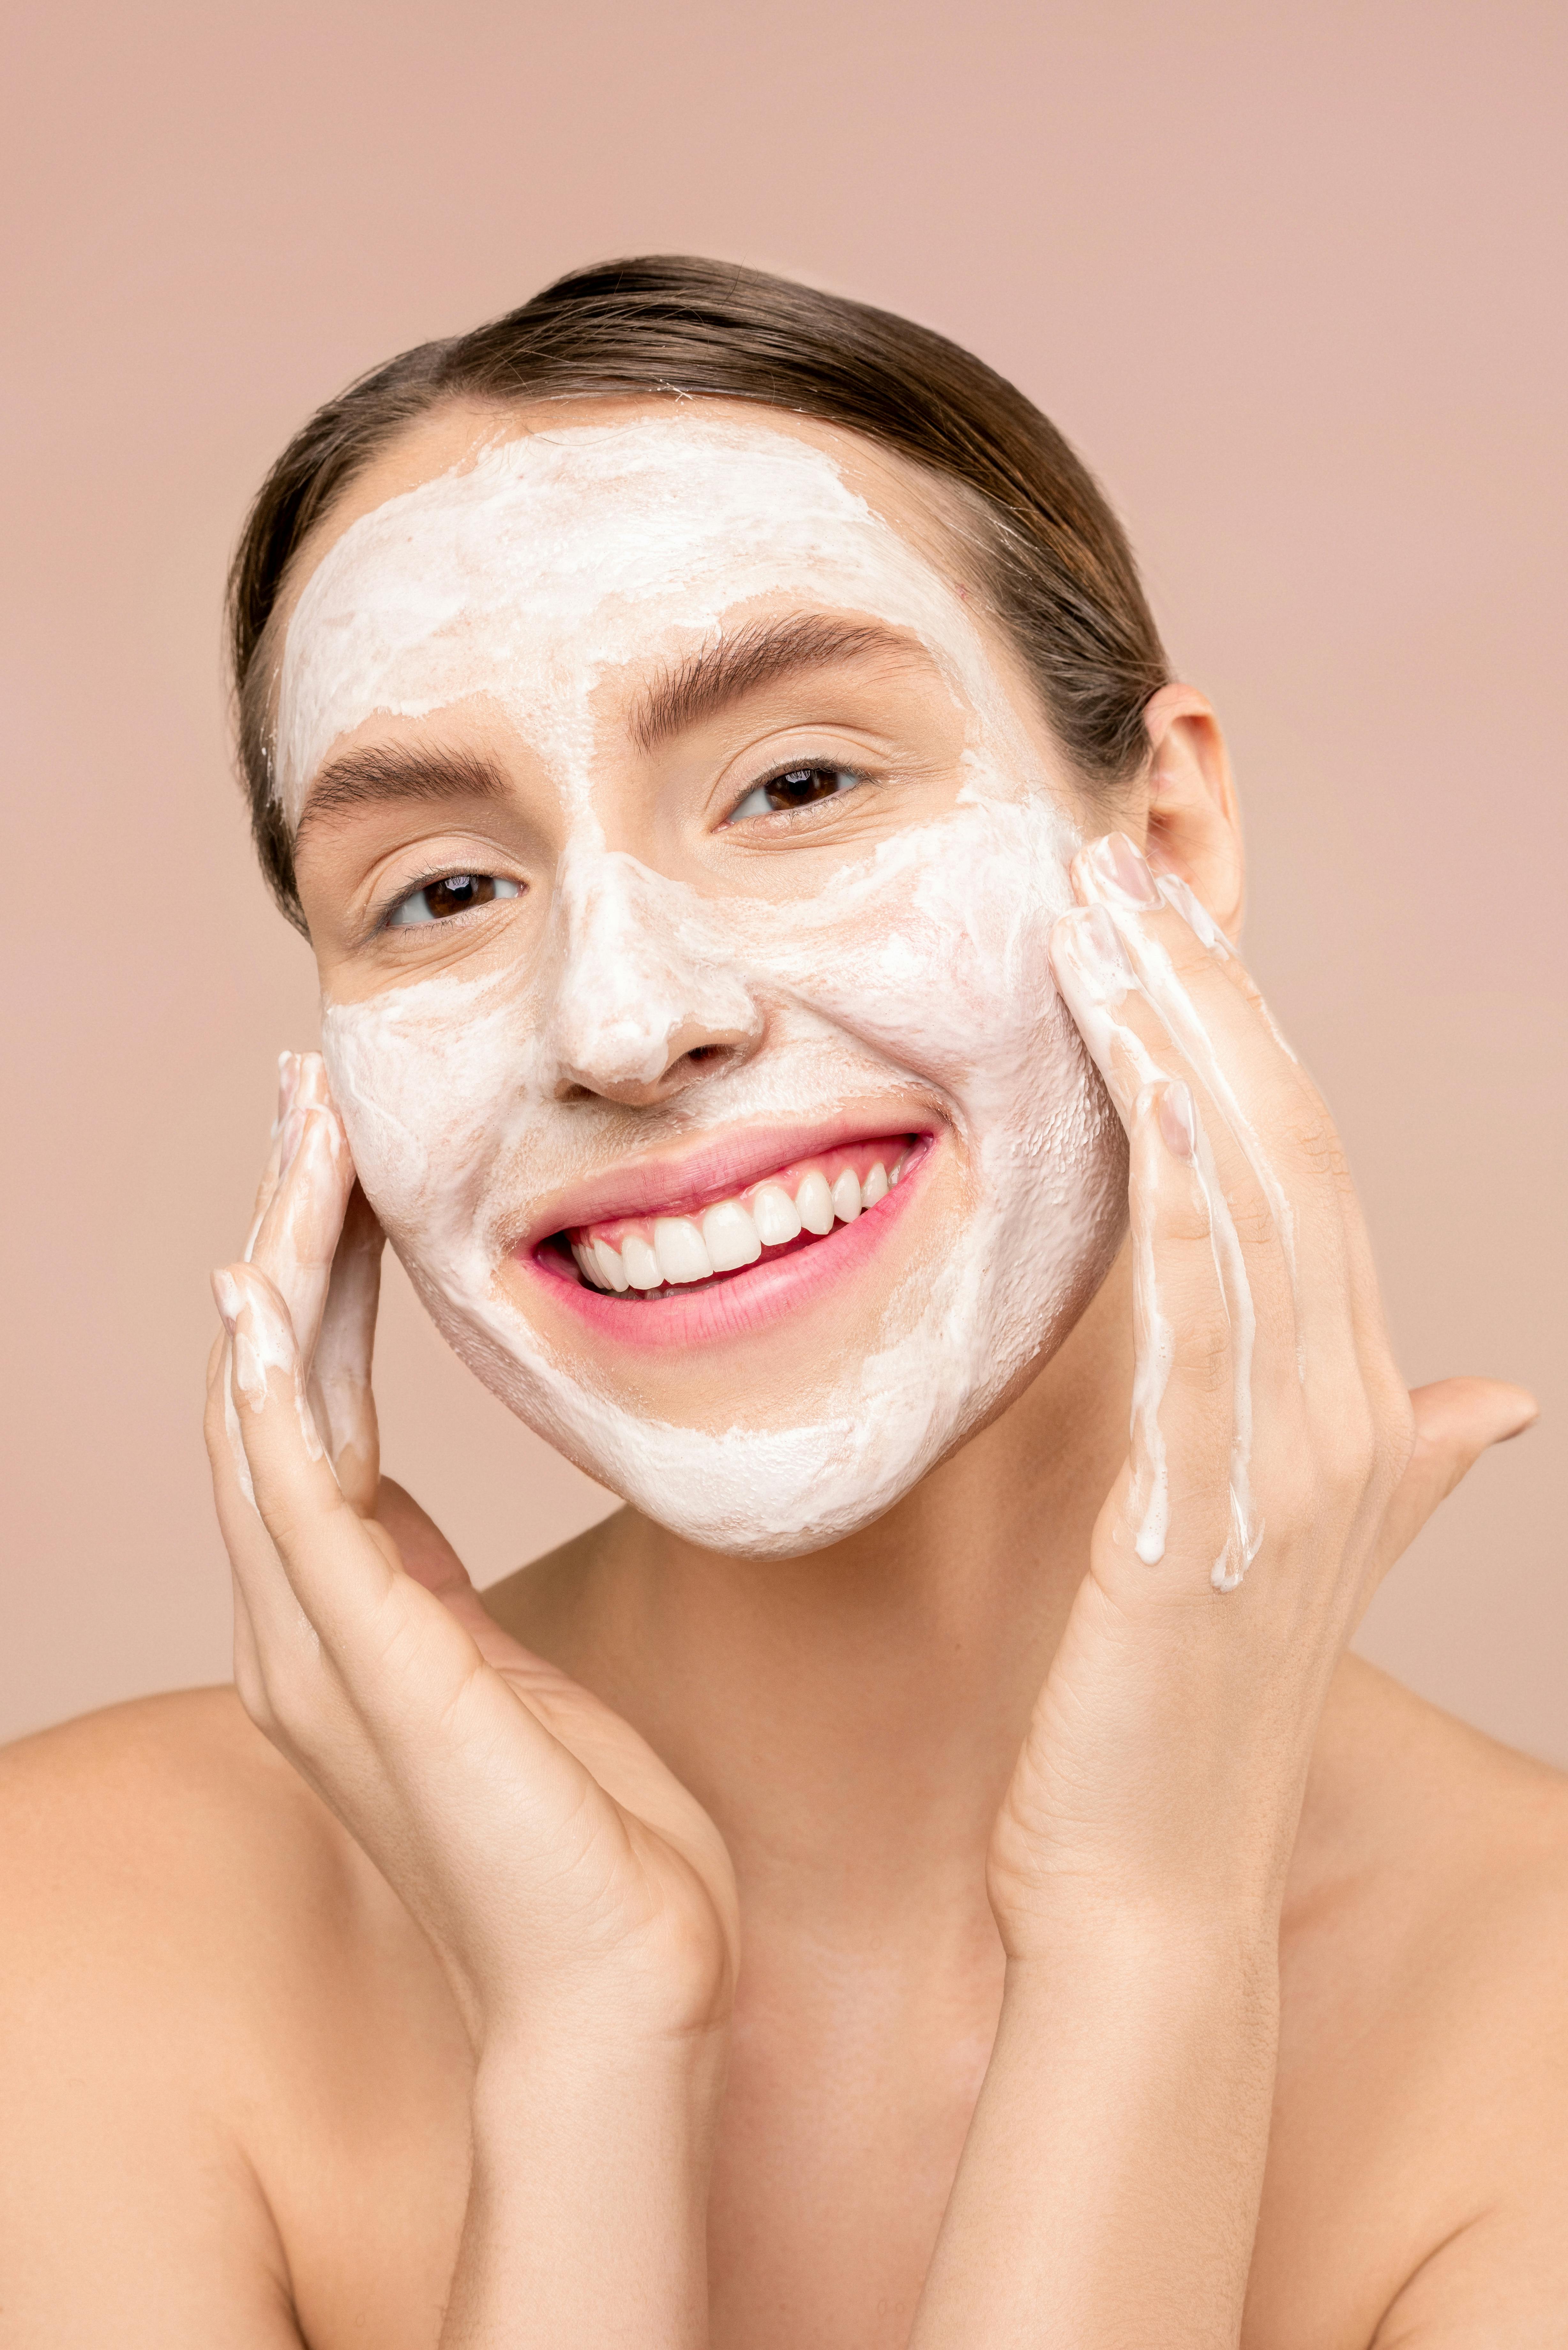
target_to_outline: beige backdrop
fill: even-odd
[[[217,617],[225,561],[245,500],[289,431],[324,394],[397,348],[509,307],[567,265],[633,249],[697,249],[792,269],[940,326],[1018,380],[1091,456],[1131,524],[1176,660],[1229,716],[1251,816],[1253,963],[1338,1110],[1366,1201],[1409,1378],[1473,1367],[1533,1382],[1548,1409],[1540,1430],[1481,1467],[1379,1600],[1363,1646],[1420,1689],[1506,1738],[1568,1762],[1562,1554],[1563,1038],[1562,757],[1563,10],[1514,0],[1367,0],[1367,5],[482,5],[327,0],[98,6],[34,0],[5,74],[9,514],[1,537],[8,979],[5,1575],[0,1731],[17,1731],[131,1693],[225,1675],[230,1607],[198,1436],[198,1389],[213,1321],[206,1273],[238,1244],[269,1116],[275,1052],[315,1038],[309,956],[264,901],[229,774]],[[475,1387],[421,1324],[397,1276],[381,1354],[389,1455],[489,1581],[607,1506]]]

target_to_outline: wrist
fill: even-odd
[[[635,1956],[608,1964],[586,1960],[493,1970],[483,1983],[448,1968],[478,2067],[552,2066],[559,2060],[590,2072],[597,2066],[645,2069],[673,2078],[684,2073],[701,2077],[727,2047],[733,1981],[728,1972],[708,1981],[671,1980],[670,1970]]]
[[[1058,1870],[1035,1868],[1022,1881],[1018,1871],[992,1871],[990,1888],[993,1914],[1008,1960],[1070,1959],[1078,1951],[1143,1951],[1153,1961],[1184,1951],[1228,1959],[1231,1953],[1272,1950],[1277,1944],[1286,1872],[1271,1856],[1257,1856],[1227,1847],[1193,1868],[1070,1866]]]
[[[462,2243],[443,2343],[514,2342],[566,2346],[633,2339],[651,2350],[686,2350],[706,2338],[706,2237],[708,2190],[722,2083],[726,2035],[651,2033],[541,2010],[524,2029],[490,2034],[480,2050],[471,2092],[471,2165]]]
[[[1096,1981],[1145,1987],[1150,1998],[1180,1997],[1188,1986],[1226,1984],[1234,1991],[1277,1986],[1280,1903],[1272,1894],[1237,1893],[1227,1898],[1196,1899],[1130,1896],[1086,1899],[1080,1891],[1072,1898],[999,1920],[1006,1960],[1006,1982],[1023,1992],[1035,1984]]]
[[[537,2004],[525,2018],[512,2017],[485,2030],[475,2042],[472,2093],[477,2120],[481,2108],[499,2117],[545,2095],[578,2110],[615,2106],[630,2095],[663,2110],[683,2107],[697,2113],[716,2106],[723,2086],[729,2043],[728,2019],[703,2025],[665,2026],[595,2004]]]

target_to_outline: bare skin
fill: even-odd
[[[1210,1590],[1228,1397],[1205,1230],[1163,1105],[1185,1083],[1222,1152],[1214,1105],[1135,988],[1125,1015],[1164,1074],[1140,1088],[1114,1040],[1100,1065],[1133,1143],[1132,1199],[1197,1340],[1172,1374],[1173,1540],[1158,1577],[1126,1548],[1134,1282],[1127,1253],[1062,1347],[1002,1414],[864,1534],[796,1563],[719,1560],[629,1511],[476,1600],[442,1537],[377,1469],[362,1281],[375,1242],[317,1076],[264,1180],[260,1236],[227,1291],[208,1420],[220,1510],[236,1574],[238,1688],[124,1707],[13,1749],[3,1794],[9,1905],[0,2304],[17,2344],[484,2345],[597,2342],[977,2350],[1037,2344],[1543,2345],[1562,2338],[1566,2058],[1557,1974],[1568,1900],[1568,1799],[1558,1778],[1449,1721],[1343,1652],[1375,1584],[1480,1450],[1528,1422],[1529,1399],[1487,1381],[1452,1381],[1407,1400],[1387,1356],[1358,1220],[1320,1103],[1278,1047],[1239,967],[1154,903],[1128,919],[1179,956],[1255,1119],[1280,1146],[1303,1233],[1294,1311],[1337,1378],[1303,1401],[1278,1243],[1234,1156],[1221,1167],[1264,1300],[1262,1480],[1271,1541],[1237,1596]],[[1223,746],[1201,696],[1172,687],[1149,710],[1150,761],[1131,827],[1232,929],[1240,916],[1241,859]],[[360,1330],[359,1408],[314,1459],[296,1411],[337,1251],[329,1343]],[[386,851],[339,841],[302,884],[326,962],[348,868]],[[1079,905],[1106,905],[1112,868],[1079,860]],[[224,1395],[235,1405],[259,1513],[238,1483]],[[265,1344],[275,1364],[258,1404],[243,1349]],[[692,1038],[660,1085],[691,1080]],[[1057,969],[1072,1002],[1075,929]]]
[[[358,1846],[249,1722],[232,1690],[143,1700],[33,1738],[5,1755],[7,2106],[0,2231],[8,2343],[241,2344],[422,2350],[435,2339],[461,2230],[467,2179],[470,2052],[451,1993],[421,1933]],[[1568,2286],[1563,2261],[1564,2048],[1559,1962],[1568,1921],[1568,1800],[1559,1777],[1465,1729],[1355,1660],[1345,1661],[1325,1712],[1283,1911],[1281,2068],[1243,2342],[1266,2350],[1363,2350],[1369,2343],[1556,2344]],[[812,1873],[809,1929],[779,1930],[790,1882],[775,1890],[765,1972],[743,1973],[711,2207],[715,2344],[898,2345],[904,2342],[994,2028],[1002,1970],[982,1895],[954,1915],[934,1953],[924,1876],[896,1903],[846,1898],[873,1835],[919,1832],[873,1736],[841,1736],[813,1762],[836,1791]],[[552,1625],[612,1545],[590,1536],[488,1595],[493,1612],[547,1644],[522,1605],[533,1575],[549,1575]],[[713,1676],[730,1721],[716,1774],[733,1785],[755,1729],[735,1682]],[[953,1648],[932,1639],[932,1674]],[[607,1690],[626,1710],[624,1669]]]

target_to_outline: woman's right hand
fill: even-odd
[[[701,2050],[722,2039],[736,1969],[737,1914],[732,1866],[713,1825],[638,1734],[584,1689],[511,1639],[491,1620],[451,1546],[404,1492],[380,1478],[370,1365],[383,1236],[360,1190],[318,1055],[284,1055],[279,1121],[245,1259],[213,1276],[225,1330],[210,1364],[205,1428],[220,1521],[234,1575],[236,1684],[248,1713],[333,1810],[404,1900],[442,1960],[477,2051],[555,2032]]]

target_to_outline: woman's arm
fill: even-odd
[[[1530,1398],[1487,1381],[1451,1381],[1407,1399],[1389,1352],[1362,1222],[1328,1114],[1225,943],[1179,886],[1158,889],[1133,845],[1116,836],[1076,860],[1079,909],[1061,924],[1053,949],[1059,982],[1129,1130],[1137,1352],[1131,1455],[1096,1523],[1090,1562],[992,1837],[990,1890],[1009,1960],[1002,2022],[912,2335],[913,2350],[1120,2350],[1127,2344],[1216,2350],[1238,2343],[1266,2151],[1276,2055],[1279,1910],[1319,1717],[1334,1668],[1382,1574],[1480,1451],[1533,1417]]]
[[[628,2350],[680,2350],[708,2339],[706,2241],[707,2190],[717,2089],[711,2053],[628,2043],[608,2016],[542,2016],[536,2033],[484,2054],[472,2104],[472,2165],[463,2236],[439,2350],[524,2350],[524,2345],[625,2345]]]
[[[619,2341],[668,2350],[706,2339],[704,2227],[708,2158],[722,2074],[737,1933],[732,1875],[712,1825],[631,1730],[576,1684],[511,1641],[488,1617],[449,1545],[404,1494],[380,1479],[369,1375],[380,1236],[362,1200],[317,1060],[292,1068],[249,1257],[214,1280],[226,1335],[213,1359],[206,1427],[221,1522],[235,1577],[236,1679],[247,1711],[349,1829],[422,1927],[449,1979],[476,2053],[472,2177],[464,2231],[440,2350],[595,2350]]]
[[[911,2350],[1229,2350],[1237,2342],[1259,2200],[1272,2089],[1278,2001],[1274,1948],[1266,1930],[1149,1918],[1114,1924],[1009,1965],[998,2034],[923,2297]]]

